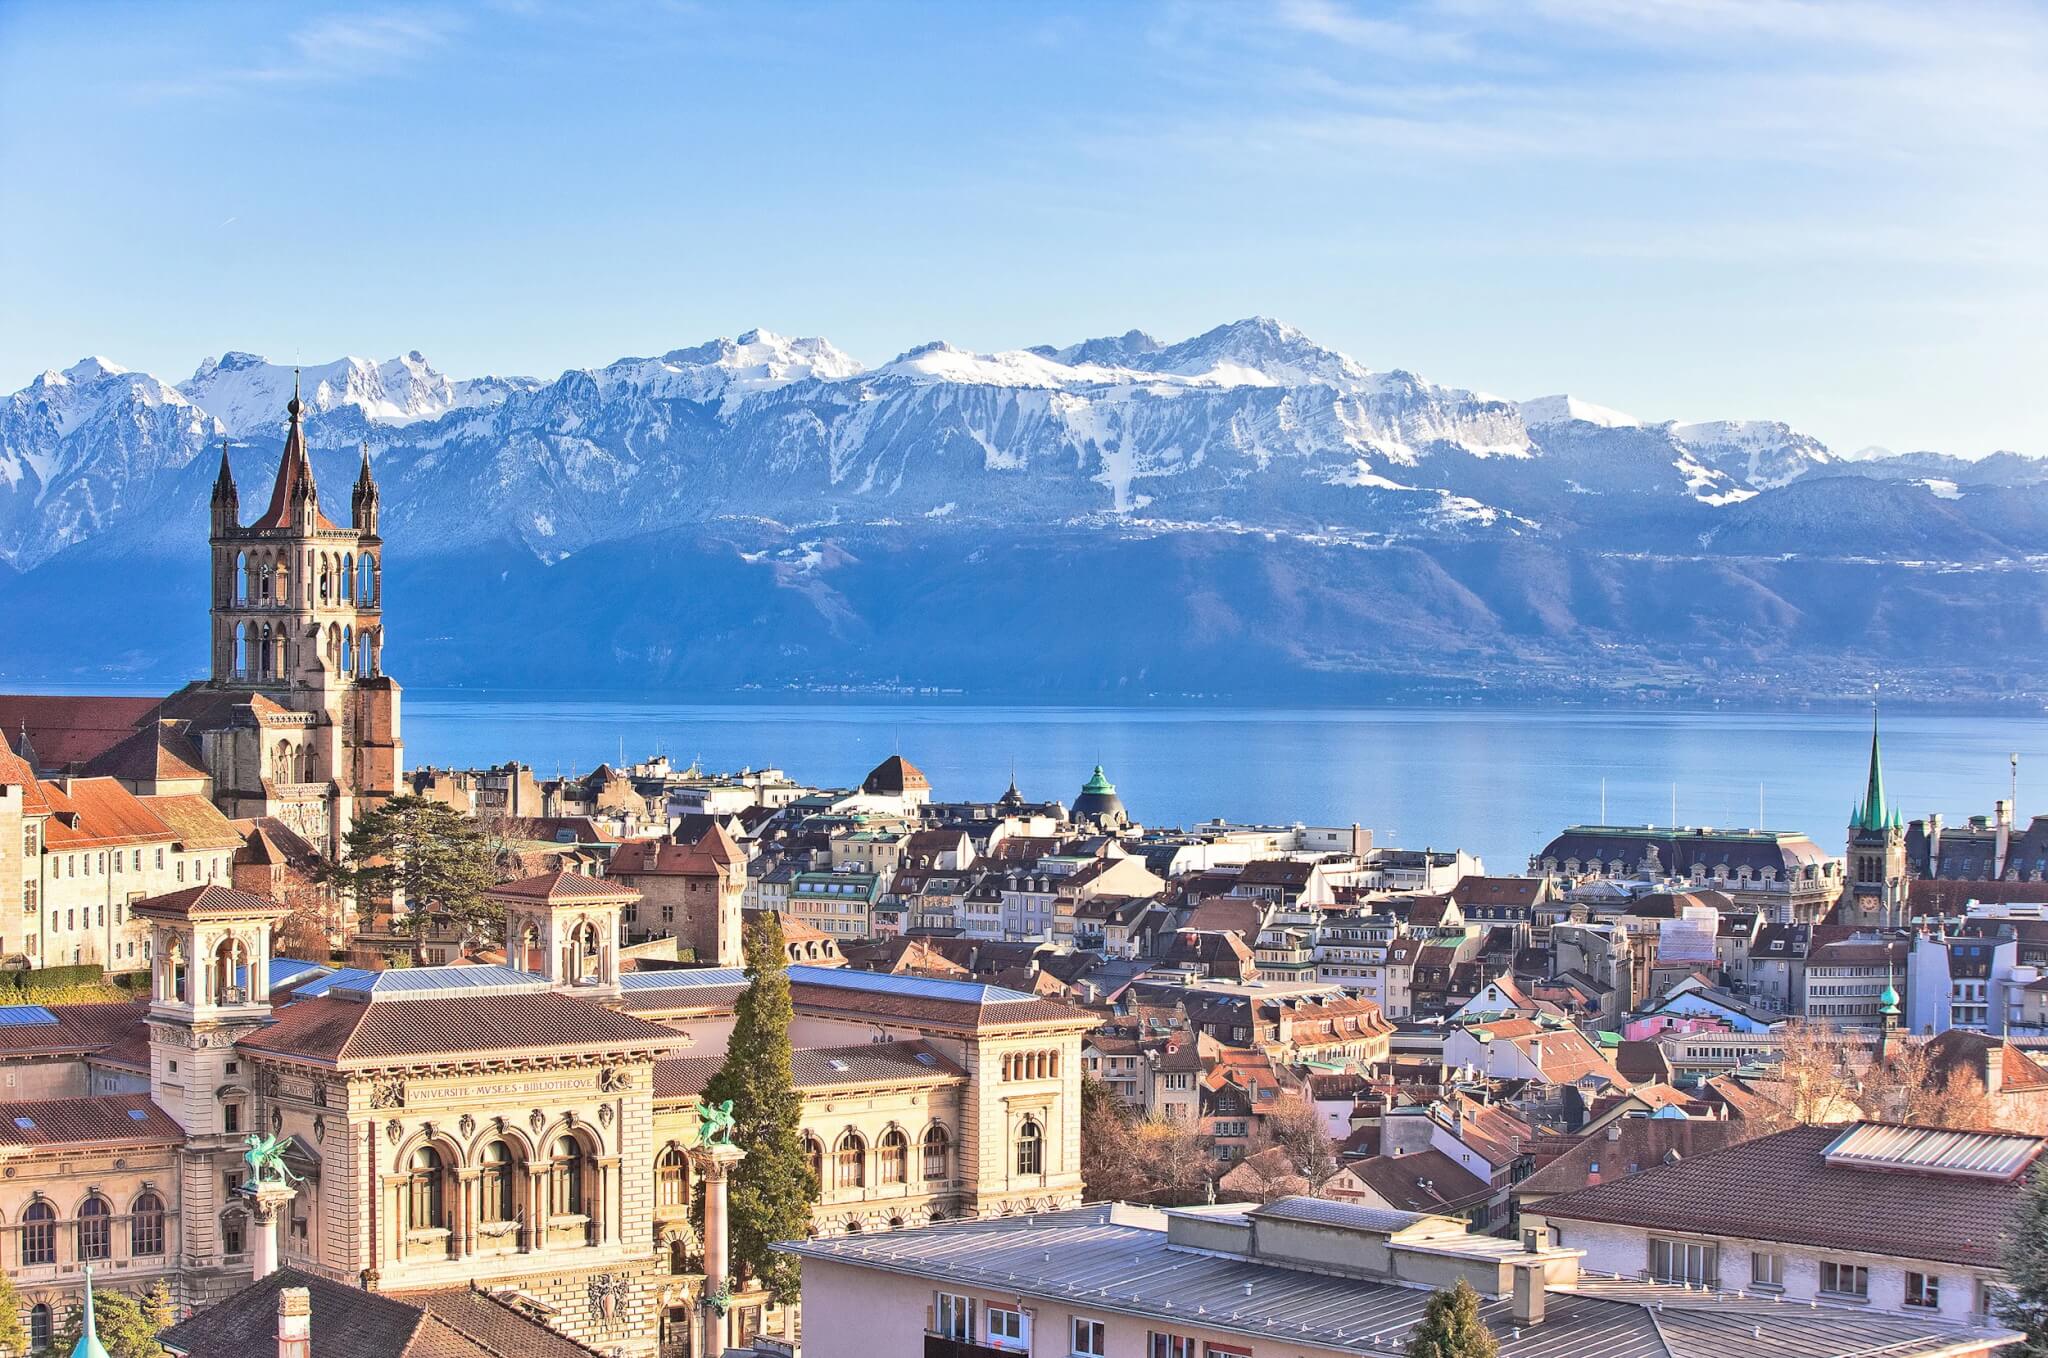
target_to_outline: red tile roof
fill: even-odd
[[[295,1001],[278,1010],[275,1022],[237,1043],[251,1050],[301,1058],[345,1068],[441,1056],[574,1052],[675,1051],[691,1045],[686,1034],[553,991],[473,995],[447,993],[363,1003],[347,998],[325,997]]]
[[[633,887],[572,872],[558,870],[492,886],[487,892],[487,896],[554,903],[579,901],[614,903],[630,903],[641,899],[641,893]]]
[[[1389,1207],[1398,1210],[1431,1213],[1459,1210],[1485,1200],[1490,1194],[1490,1185],[1441,1151],[1433,1148],[1397,1156],[1382,1155],[1347,1162],[1344,1167]]]
[[[1664,1119],[1626,1118],[1583,1139],[1517,1185],[1517,1195],[1570,1193],[1595,1184],[1615,1181],[1665,1163],[1668,1155],[1676,1153],[1680,1161],[1723,1148],[1742,1139],[1745,1134],[1739,1124],[1707,1119]]]
[[[166,794],[138,798],[151,813],[173,831],[180,843],[188,849],[242,848],[245,842],[244,837],[210,799],[198,794]]]
[[[88,761],[80,771],[86,775],[111,777],[130,782],[201,779],[209,778],[202,756],[176,724],[160,720],[147,722],[132,734]]]
[[[263,896],[214,883],[186,888],[137,901],[130,907],[132,913],[180,919],[269,915],[282,917],[286,912],[286,907]]]
[[[66,821],[70,834],[61,840],[65,848],[173,840],[175,833],[138,798],[112,778],[70,778],[63,784],[45,781],[42,789],[54,813]],[[61,842],[53,835],[53,843]]]
[[[182,1144],[185,1132],[145,1094],[18,1102],[0,1104],[0,1146],[34,1147],[47,1145]]]
[[[58,1021],[54,1024],[0,1024],[0,1059],[40,1056],[88,1055],[106,1050],[140,1033],[146,1037],[146,1004],[137,1002],[47,1006]]]
[[[46,768],[58,770],[79,767],[130,736],[162,701],[154,697],[66,695],[0,695],[0,730],[10,742],[20,730],[26,730],[38,758]]]

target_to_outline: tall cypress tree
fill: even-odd
[[[2048,1358],[2048,1165],[2036,1171],[2007,1224],[2003,1263],[2008,1289],[1998,1309],[2000,1319],[2027,1336],[2021,1345],[2009,1352],[2033,1358]]]
[[[1411,1335],[1406,1350],[1406,1358],[1497,1358],[1498,1342],[1479,1316],[1479,1295],[1466,1280],[1460,1278],[1453,1289],[1436,1291],[1427,1304],[1423,1318]]]
[[[820,1187],[806,1157],[800,1129],[801,1099],[794,1087],[790,1027],[793,1010],[786,968],[786,945],[779,917],[764,910],[744,930],[743,949],[749,986],[739,999],[725,1062],[701,1095],[707,1103],[733,1102],[733,1143],[748,1154],[732,1173],[729,1188],[730,1251],[736,1273],[765,1285],[778,1302],[796,1297],[800,1278],[798,1261],[772,1249],[776,1241],[804,1238]],[[716,1288],[721,1280],[707,1279],[707,1286]]]

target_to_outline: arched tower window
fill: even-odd
[[[234,627],[233,640],[232,673],[237,678],[246,678],[249,674],[249,661],[247,641],[247,625],[239,622]]]
[[[355,639],[352,626],[344,626],[341,635],[341,650],[338,670],[344,674],[353,673]]]
[[[210,978],[209,993],[219,1003],[243,1003],[248,984],[253,978],[247,977],[248,953],[241,940],[230,938],[222,941],[215,950]]]
[[[353,576],[354,572],[354,561],[353,554],[344,555],[341,571],[341,588],[343,602],[353,602],[355,597]]]
[[[238,552],[235,559],[235,601],[240,604],[246,604],[251,596],[250,583],[250,562],[246,552]]]
[[[1044,1171],[1044,1141],[1043,1130],[1035,1118],[1026,1117],[1019,1127],[1016,1140],[1016,1172],[1020,1175],[1041,1175]]]

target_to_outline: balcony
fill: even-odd
[[[1015,1358],[1018,1351],[1005,1349],[933,1333],[927,1331],[924,1342],[924,1358]]]

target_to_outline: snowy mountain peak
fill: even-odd
[[[1134,365],[1150,371],[1175,374],[1225,386],[1254,385],[1288,386],[1327,385],[1349,390],[1367,383],[1372,374],[1345,354],[1316,344],[1294,326],[1261,315],[1221,325],[1201,335],[1155,352]]]
[[[652,397],[701,401],[737,397],[809,380],[831,381],[858,375],[864,366],[820,336],[791,338],[758,328],[743,332],[737,340],[721,337],[691,347],[673,350],[657,358],[624,358],[593,374],[602,391],[622,385]]]
[[[1604,428],[1634,428],[1643,425],[1636,417],[1565,394],[1557,394],[1520,402],[1518,406],[1525,424],[1532,429],[1543,428],[1574,422],[1582,422]]]
[[[436,416],[464,402],[455,384],[435,370],[415,349],[402,357],[375,364],[361,358],[347,357],[324,364],[303,367],[295,376],[310,412],[322,414],[353,406],[367,420],[398,425]],[[217,418],[236,436],[276,430],[295,382],[294,368],[242,351],[232,351],[201,363],[192,378],[178,388],[187,399]]]
[[[104,377],[124,374],[129,370],[100,356],[88,356],[63,371],[60,376],[70,383],[87,383]]]

